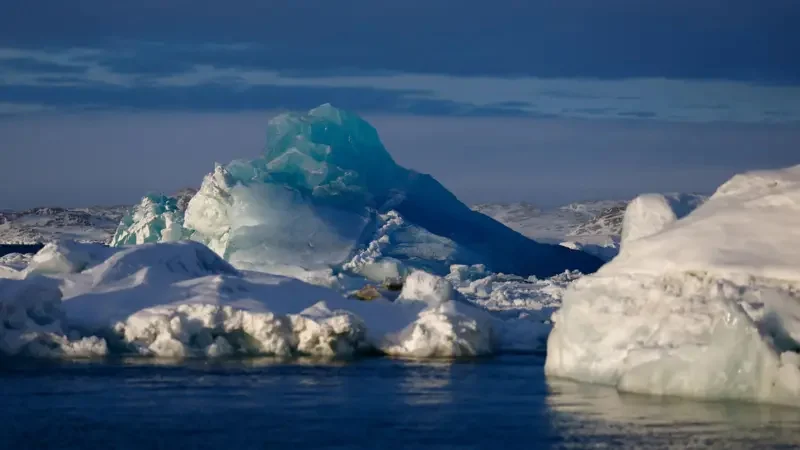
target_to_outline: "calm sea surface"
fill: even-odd
[[[270,359],[231,360],[220,362],[191,361],[178,364],[139,359],[110,362],[49,362],[21,361],[0,363],[0,448],[17,449],[295,449],[318,448],[422,449],[667,448],[798,448],[800,444],[800,409],[732,403],[707,403],[619,394],[612,389],[544,379],[542,356],[508,356],[463,362],[419,362],[379,358],[340,362],[304,361],[281,362]]]

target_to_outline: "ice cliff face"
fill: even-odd
[[[270,121],[267,130],[267,145],[261,157],[250,161],[234,161],[224,166],[219,165],[204,180],[200,190],[189,202],[182,225],[171,204],[140,205],[142,219],[121,225],[116,243],[168,241],[187,237],[202,242],[236,266],[304,278],[321,271],[339,270],[355,256],[372,245],[384,224],[380,216],[392,212],[409,224],[404,235],[386,236],[382,249],[411,267],[424,258],[408,257],[409,252],[396,250],[420,246],[433,252],[425,260],[442,260],[442,276],[451,262],[484,263],[493,270],[524,275],[547,276],[573,269],[588,273],[597,269],[602,261],[584,253],[557,246],[537,243],[486,216],[471,210],[433,178],[398,166],[383,146],[375,129],[359,117],[324,104],[306,114],[284,114]]]

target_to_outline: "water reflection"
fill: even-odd
[[[200,368],[218,368],[233,369],[262,368],[270,366],[324,366],[329,367],[344,366],[352,362],[345,359],[329,357],[307,357],[303,356],[289,357],[263,356],[244,356],[240,357],[230,357],[215,359],[186,359],[139,357],[131,357],[121,358],[117,361],[124,366],[168,366],[199,369]],[[97,360],[104,365],[109,361]]]
[[[770,446],[781,445],[792,447],[800,445],[800,409],[780,406],[734,402],[703,402],[671,397],[658,397],[621,393],[614,388],[584,384],[558,379],[547,379],[549,394],[546,401],[552,411],[551,420],[553,426],[558,432],[589,441],[600,441],[639,448],[671,444],[682,448],[737,445],[748,446],[769,440]]]
[[[399,393],[405,404],[413,406],[434,405],[453,402],[453,391],[449,388],[452,377],[452,362],[446,361],[432,361],[427,363],[410,361],[405,361],[405,376],[401,381],[399,387]]]

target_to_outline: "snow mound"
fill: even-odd
[[[178,210],[168,198],[148,198],[120,225],[114,245],[154,241],[163,242],[187,237],[203,243],[238,268],[285,275],[307,280],[320,278],[319,273],[363,268],[383,257],[396,259],[411,268],[419,268],[428,262],[436,266],[432,270],[444,276],[451,263],[484,263],[493,270],[530,275],[549,276],[571,268],[591,273],[603,263],[593,256],[556,245],[540,244],[467,207],[433,178],[397,165],[381,142],[375,129],[360,117],[325,104],[304,114],[283,114],[268,123],[266,147],[261,157],[250,161],[234,161],[226,165],[217,165],[212,173],[206,176],[199,191],[189,202],[181,225]],[[388,235],[389,242],[376,243],[377,234]],[[393,229],[393,217],[402,222]]]
[[[116,251],[101,244],[91,243],[81,243],[73,241],[58,241],[47,244],[31,258],[25,270],[26,273],[53,274],[62,274],[77,273],[89,268],[103,261]]]
[[[800,165],[786,169],[737,175],[718,189],[707,202],[682,219],[666,224],[659,232],[626,242],[620,255],[595,274],[576,281],[565,292],[562,309],[554,316],[555,326],[548,340],[547,374],[615,386],[622,390],[653,394],[775,402],[797,405],[800,399],[800,257],[796,244],[800,241]],[[661,211],[666,213],[663,202],[655,201]]]
[[[164,279],[172,281],[195,278],[211,275],[237,275],[238,271],[216,254],[201,244],[190,241],[164,243],[160,245],[150,244],[127,248],[112,254],[108,259],[86,272],[93,278],[95,285],[108,284],[126,280],[139,275],[149,281]]]
[[[417,320],[401,332],[400,335],[382,349],[386,354],[419,358],[450,357],[467,357],[491,354],[494,350],[492,339],[492,322],[488,316],[481,314],[473,307],[452,301],[448,301],[426,309],[419,313]]]
[[[623,215],[621,240],[623,244],[627,242],[649,236],[657,233],[673,222],[687,215],[703,202],[701,196],[682,194],[644,194],[634,198],[628,205]]]
[[[183,226],[183,210],[179,204],[179,199],[184,204],[188,203],[186,197],[189,193],[182,193],[180,199],[158,194],[150,194],[144,197],[139,204],[123,217],[114,235],[111,240],[110,245],[115,247],[127,245],[134,245],[153,242],[165,242],[176,241],[188,237],[188,233]]]

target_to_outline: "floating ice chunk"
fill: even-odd
[[[357,315],[345,310],[330,310],[326,303],[321,302],[295,316],[291,316],[293,330],[297,338],[297,351],[304,354],[324,356],[350,356],[374,348],[367,342],[367,326]]]
[[[110,245],[114,246],[135,245],[146,243],[175,241],[187,238],[191,233],[183,227],[184,216],[183,211],[179,205],[179,199],[158,194],[148,194],[127,214],[122,219],[115,234],[112,238]],[[183,194],[180,200],[185,203],[186,194]]]
[[[709,398],[729,398],[800,405],[800,370],[796,353],[800,346],[800,252],[796,251],[800,236],[800,165],[788,169],[738,175],[726,183],[704,204],[684,218],[668,224],[657,233],[626,242],[622,253],[595,274],[578,280],[568,288],[548,341],[547,374],[615,386],[622,390],[663,395],[676,395]]]
[[[488,315],[471,306],[453,301],[447,301],[423,310],[417,320],[396,336],[391,337],[382,348],[386,354],[421,358],[444,357],[450,358],[485,355],[493,352],[492,323]]]

